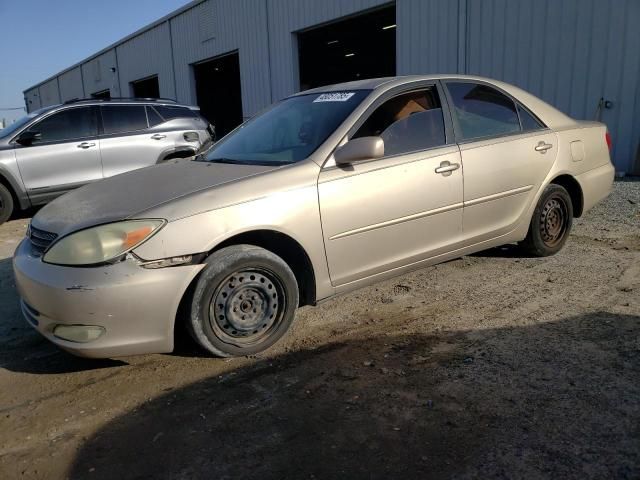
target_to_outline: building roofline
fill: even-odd
[[[161,18],[151,23],[144,26],[123,38],[111,44],[97,52],[70,66],[25,89],[22,93],[25,95],[29,91],[39,87],[68,72],[76,68],[80,67],[84,64],[136,37],[172,19],[206,1],[207,0],[193,0],[183,6],[173,11]]]

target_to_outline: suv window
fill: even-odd
[[[463,139],[469,139],[494,136],[517,132],[521,130],[520,123],[515,104],[510,98],[499,91],[486,85],[466,82],[447,82],[447,86],[453,102],[453,114]]]
[[[184,107],[167,106],[159,105],[154,107],[155,109],[164,119],[166,121],[176,118],[194,118],[198,116],[196,112],[188,108]]]
[[[144,105],[103,105],[101,109],[104,133],[107,134],[112,134],[130,132],[146,129],[148,127],[146,114]]]
[[[443,113],[436,89],[432,87],[399,95],[386,101],[375,110],[358,130],[352,138],[357,138],[367,136],[379,136],[384,140],[385,156],[390,156],[440,146],[446,144]]]
[[[49,116],[28,128],[29,132],[37,132],[41,135],[33,141],[34,144],[38,143],[71,140],[97,136],[97,120],[94,107],[77,107],[60,111]]]
[[[153,127],[163,122],[164,122],[164,120],[156,111],[153,107],[147,105],[146,109],[149,126],[149,127]]]

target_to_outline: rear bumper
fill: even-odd
[[[169,352],[173,350],[173,333],[175,317],[180,301],[189,284],[204,266],[200,265],[183,266],[152,270],[142,268],[133,260],[127,260],[117,264],[92,268],[75,268],[50,265],[31,255],[29,243],[26,239],[17,248],[13,262],[16,283],[21,299],[22,312],[28,322],[49,340],[63,349],[79,356],[101,358],[138,354]],[[96,340],[85,343],[72,342],[58,338],[53,333],[54,328],[60,324],[98,326],[104,328],[105,333]]]
[[[580,185],[583,193],[583,214],[609,195],[612,189],[615,172],[613,165],[610,162],[600,167],[595,168],[577,176],[576,179]]]

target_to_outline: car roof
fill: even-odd
[[[111,98],[100,98],[74,99],[54,106],[51,108],[56,108],[73,105],[89,105],[112,104],[138,104],[163,106],[188,108],[192,110],[199,110],[198,106],[187,105],[177,103],[174,99],[154,98]]]
[[[433,74],[431,75],[412,75],[376,78],[354,81],[319,87],[297,93],[292,96],[352,90],[375,90],[379,93],[396,87],[415,82],[442,80],[453,80],[485,82],[507,93],[531,110],[548,126],[552,128],[561,128],[567,126],[571,127],[575,126],[576,121],[534,95],[506,82],[480,76],[455,74]]]

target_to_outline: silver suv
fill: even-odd
[[[14,210],[43,204],[77,187],[121,173],[155,164],[166,160],[192,156],[214,136],[214,129],[200,115],[197,107],[178,105],[174,101],[159,99],[93,99],[71,101],[64,104],[47,107],[33,112],[0,131],[0,224],[6,221]]]

